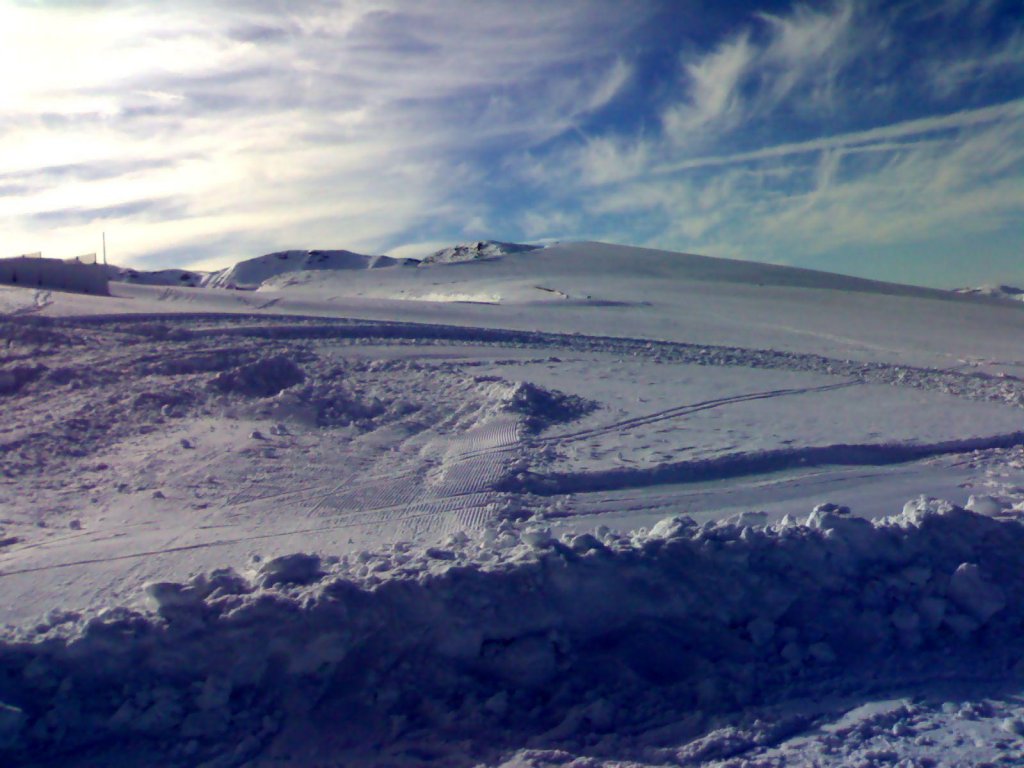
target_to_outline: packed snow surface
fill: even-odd
[[[305,251],[264,257],[236,267],[239,290],[112,281],[110,298],[0,285],[0,740],[3,765],[356,766],[972,765],[1024,763],[1024,363],[1019,354],[1024,312],[1017,304],[796,270],[598,244],[567,244],[532,250],[479,242],[415,270],[339,254],[317,272]]]

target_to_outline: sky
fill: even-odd
[[[112,262],[139,267],[221,267],[262,253],[289,248],[329,248],[417,256],[450,244],[480,239],[528,242],[595,240],[814,268],[874,278],[946,287],[998,282],[1024,284],[1024,6],[1020,0],[841,0],[809,3],[666,0],[334,0],[147,0],[0,0],[0,256],[39,251],[58,258],[100,250],[105,231]]]

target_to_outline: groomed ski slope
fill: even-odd
[[[290,274],[253,292],[111,284],[112,298],[0,288],[1,321],[0,536],[0,753],[12,765],[737,765],[850,764],[962,765],[1023,760],[1024,707],[1020,700],[1024,483],[1024,385],[1015,351],[1024,316],[1015,304],[809,273],[595,244],[572,244],[421,267]],[[439,299],[487,293],[494,304]]]

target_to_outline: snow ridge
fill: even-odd
[[[298,272],[326,270],[356,270],[415,265],[415,260],[394,258],[386,256],[360,254],[345,250],[289,250],[268,254],[240,262],[229,268],[210,274],[203,282],[204,287],[255,290],[268,280],[283,275]]]
[[[1019,301],[1024,301],[1024,289],[1012,286],[1000,284],[1001,285],[986,285],[978,287],[973,287],[956,289],[953,293],[968,295],[983,296],[1008,299]]]
[[[203,285],[205,281],[209,279],[209,273],[182,269],[165,269],[152,271],[140,270],[109,265],[103,265],[109,280],[117,282],[132,283],[143,285],[162,286],[197,287]]]
[[[714,715],[820,690],[837,691],[939,678],[954,668],[996,678],[1019,666],[1024,615],[1024,527],[922,497],[885,522],[851,518],[837,505],[820,505],[806,520],[765,526],[757,513],[698,526],[686,516],[664,520],[648,532],[580,534],[556,541],[545,530],[502,526],[474,542],[462,533],[423,551],[405,543],[338,561],[301,554],[268,562],[247,577],[222,569],[182,583],[151,584],[147,590],[154,614],[114,608],[92,618],[56,613],[25,637],[9,636],[0,646],[0,755],[9,764],[103,748],[147,750],[164,765],[239,764],[315,710],[359,741],[342,744],[338,759],[385,739],[399,755],[432,739],[432,752],[460,764],[526,745],[678,763],[718,756],[698,739]],[[676,722],[672,748],[658,748],[667,722]]]
[[[528,252],[541,249],[543,246],[486,240],[460,244],[437,251],[427,256],[421,261],[421,265],[444,264],[500,258],[505,255]]]

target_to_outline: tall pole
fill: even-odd
[[[107,256],[106,247],[105,230],[102,234],[103,248],[103,264],[107,266]]]

